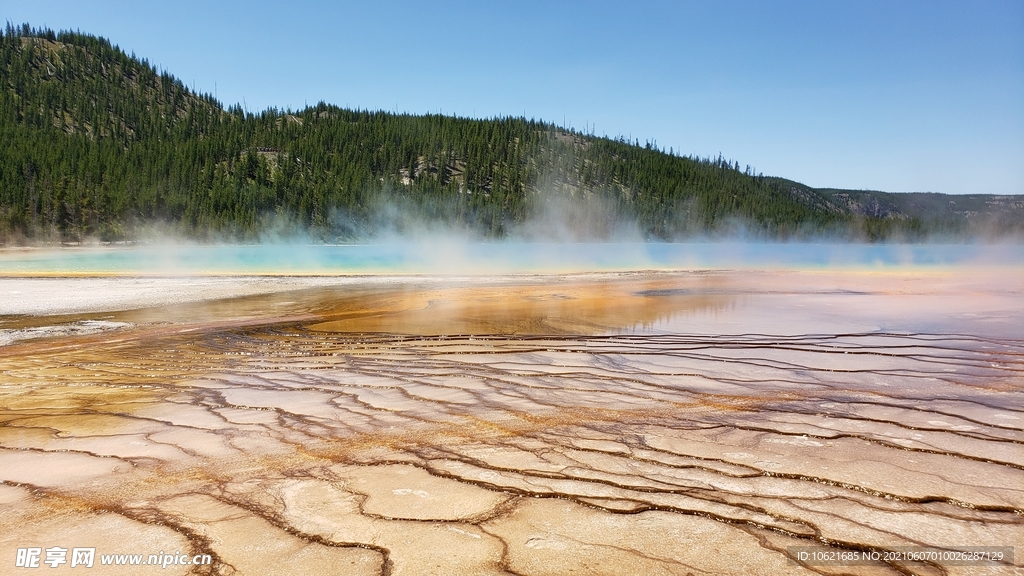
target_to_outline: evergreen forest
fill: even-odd
[[[237,105],[225,107],[209,94],[196,93],[170,74],[94,35],[8,24],[0,36],[0,245],[137,241],[156,230],[199,241],[257,241],[275,234],[298,234],[317,241],[349,242],[426,226],[460,230],[484,239],[549,233],[555,220],[568,240],[605,240],[624,230],[649,241],[742,234],[761,239],[835,238],[877,240],[1017,234],[1024,230],[1024,196],[916,194],[814,189],[783,178],[767,177],[726,158],[694,158],[661,149],[654,143],[602,137],[523,117],[478,119],[346,109],[324,103],[298,110],[269,109],[253,113]]]

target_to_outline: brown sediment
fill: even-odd
[[[1022,562],[981,568],[943,565],[813,566],[793,562],[785,547],[816,544],[851,550],[885,550],[900,546],[1015,546],[1024,551],[1024,346],[1018,328],[1024,319],[1019,271],[969,279],[837,273],[771,274],[629,275],[446,284],[346,285],[141,310],[2,320],[19,329],[104,318],[120,324],[105,332],[31,338],[0,347],[0,502],[4,507],[0,560],[13,562],[16,547],[97,545],[98,553],[153,553],[175,546],[216,559],[190,573],[518,574],[857,573],[1012,574],[1022,569]],[[134,529],[150,535],[132,546],[119,535]],[[83,536],[102,524],[108,535]]]

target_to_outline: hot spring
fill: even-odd
[[[154,247],[9,251],[0,261],[0,560],[10,566],[34,549],[94,549],[96,573],[139,573],[169,555],[190,561],[162,567],[161,573],[260,574],[781,574],[1015,574],[1023,568],[1024,514],[1024,255],[1014,246],[878,246],[755,244],[467,244],[440,241],[386,245]],[[829,555],[856,555],[876,561],[828,563]]]

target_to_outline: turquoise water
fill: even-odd
[[[478,243],[443,241],[425,241],[384,244],[344,245],[247,245],[106,247],[0,251],[0,273],[17,274],[45,273],[100,274],[371,274],[394,273],[433,274],[467,274],[737,268],[949,266],[973,263],[1024,266],[1024,245],[783,244],[755,243],[594,243],[572,244],[534,243]]]

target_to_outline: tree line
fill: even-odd
[[[478,119],[346,109],[321,102],[301,110],[268,109],[254,114],[237,105],[225,107],[209,94],[195,93],[177,79],[101,38],[77,32],[58,32],[8,24],[0,37],[0,243],[23,243],[133,240],[155,222],[193,239],[227,238],[250,241],[281,225],[324,240],[341,241],[371,237],[383,226],[400,228],[405,224],[393,214],[416,214],[416,220],[457,227],[485,237],[501,238],[551,205],[603,206],[596,219],[631,222],[646,239],[666,239],[725,232],[740,224],[750,234],[772,239],[848,230],[865,225],[810,188],[797,191],[789,181],[755,174],[724,158],[691,158],[660,150],[655,144],[597,137],[522,117]],[[892,226],[908,230],[921,223],[893,220]]]

